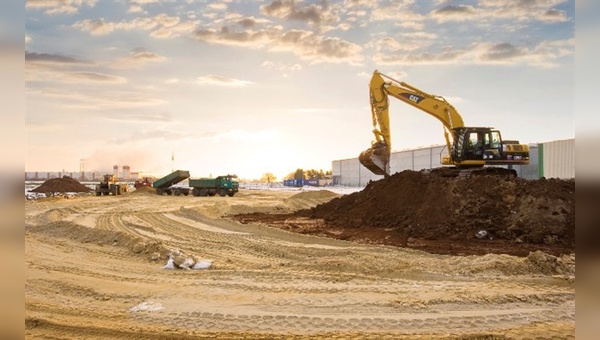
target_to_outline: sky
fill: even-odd
[[[369,0],[165,1],[143,0],[27,0],[25,10],[26,171],[106,171],[111,171],[114,165],[129,165],[132,171],[161,177],[176,169],[189,170],[193,178],[233,173],[245,179],[260,178],[265,172],[273,173],[279,180],[299,168],[331,170],[332,161],[357,157],[373,140],[368,84],[374,70],[446,99],[460,112],[467,126],[491,126],[500,130],[504,138],[528,144],[574,138],[573,100],[574,96],[575,0],[482,0],[464,1],[430,0],[373,1]],[[393,151],[444,144],[443,129],[440,121],[391,97],[390,112]]]

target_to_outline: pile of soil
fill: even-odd
[[[143,186],[134,190],[131,194],[136,195],[156,195],[156,189],[152,187],[147,186]]]
[[[67,176],[63,176],[62,178],[55,178],[47,180],[43,184],[36,188],[30,190],[30,192],[41,193],[64,193],[68,192],[77,193],[87,193],[93,190],[72,178]]]
[[[471,254],[504,253],[516,255],[526,255],[531,251],[539,250],[553,254],[575,253],[575,180],[544,179],[536,180],[513,179],[509,180],[490,176],[480,176],[467,179],[442,177],[413,171],[403,171],[385,179],[371,182],[361,191],[335,198],[326,203],[285,216],[285,223],[278,223],[278,218],[254,215],[237,216],[242,223],[255,222],[266,222],[288,230],[362,242],[386,244],[423,249],[434,253],[455,254]]]

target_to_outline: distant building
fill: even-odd
[[[575,177],[575,163],[574,159],[575,147],[575,139],[569,139],[540,143],[530,143],[530,165],[512,165],[519,177],[527,179],[552,178],[566,179]],[[392,174],[406,170],[421,171],[419,170],[441,167],[441,157],[447,149],[445,145],[436,145],[430,147],[392,152],[390,159],[390,166]],[[383,176],[374,174],[362,165],[356,157],[350,159],[336,160],[332,162],[333,185],[360,187],[366,186],[368,182],[380,180]]]

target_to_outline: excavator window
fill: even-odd
[[[480,132],[470,132],[467,144],[466,153],[466,159],[472,159],[470,160],[478,159],[482,159],[483,155],[484,138],[484,134]]]
[[[495,149],[499,149],[501,146],[501,139],[499,131],[491,131],[491,143],[490,148]]]

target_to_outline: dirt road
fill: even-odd
[[[295,192],[243,190],[234,197],[173,197],[134,192],[116,197],[55,198],[26,202],[26,330],[26,338],[97,339],[279,339],[327,338],[332,339],[569,339],[575,336],[574,256],[554,258],[538,253],[523,258],[504,255],[462,256],[437,255],[392,246],[363,244],[294,233],[262,224],[244,224],[222,216],[252,212],[283,213],[311,207],[336,197],[330,193],[299,195]],[[212,262],[212,267],[204,270],[164,269],[168,254],[177,250]],[[548,260],[561,271],[548,270]]]

